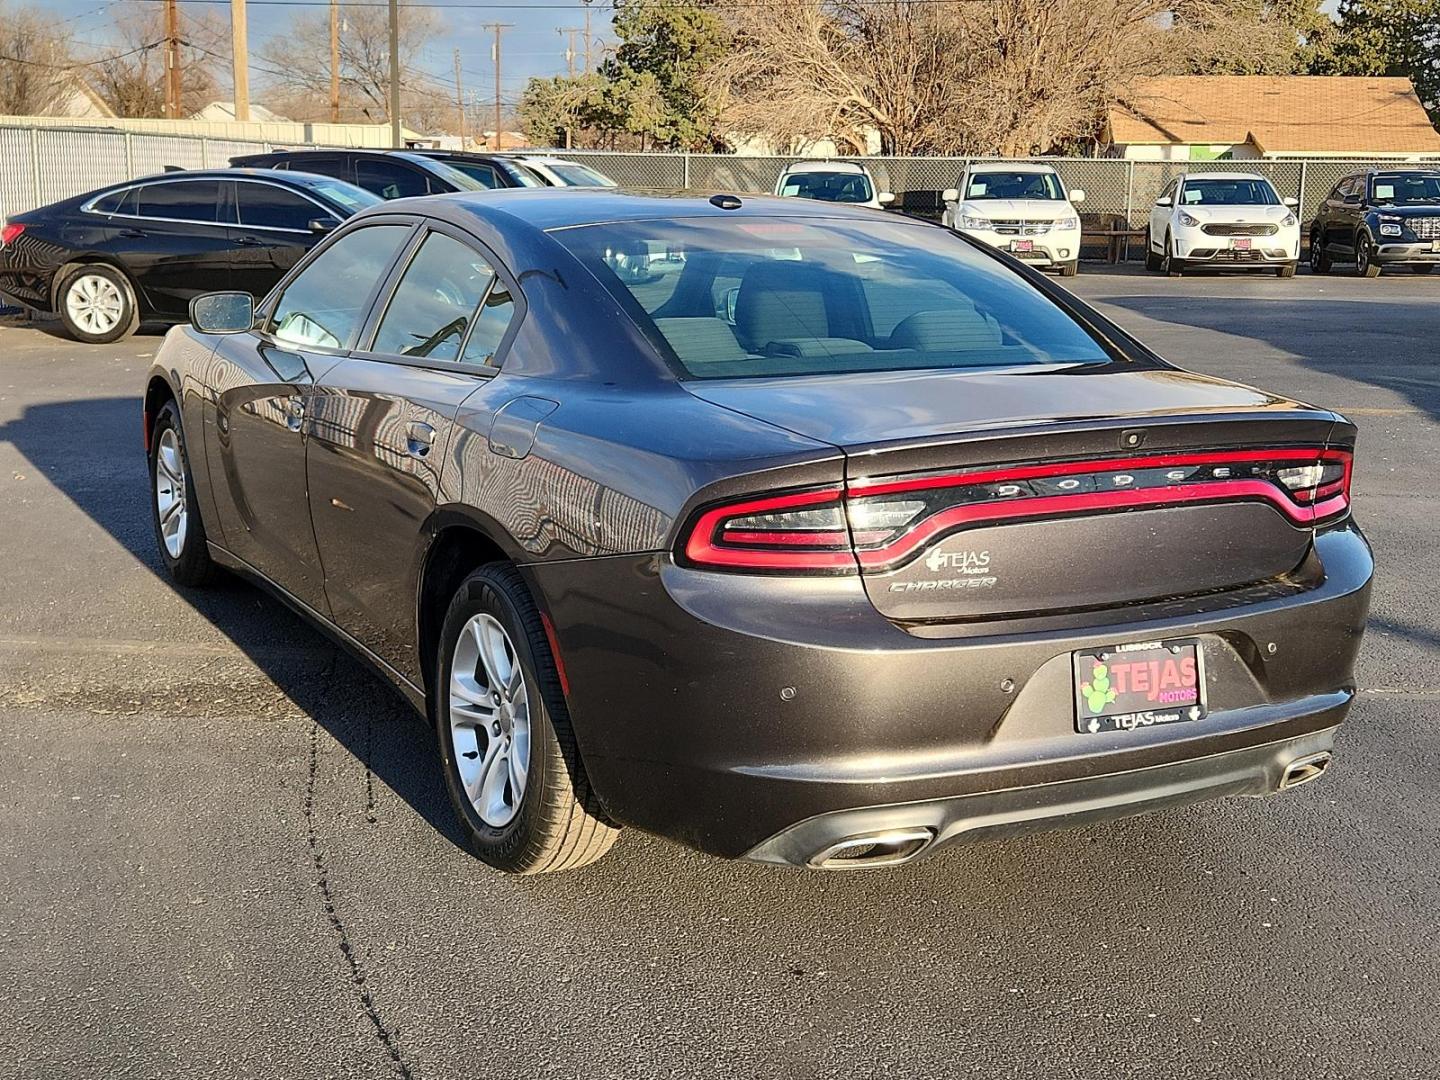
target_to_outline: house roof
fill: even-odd
[[[1137,80],[1123,103],[1109,111],[1110,142],[1121,144],[1236,144],[1251,141],[1264,153],[1440,153],[1440,137],[1407,78],[1340,76],[1168,76]]]
[[[236,121],[236,107],[234,101],[213,101],[193,115],[190,119],[210,121],[231,122]],[[275,113],[262,105],[252,103],[249,107],[250,115],[250,122],[265,123],[288,122],[288,118]]]

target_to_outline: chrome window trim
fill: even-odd
[[[155,217],[150,215],[109,212],[94,209],[94,204],[102,199],[161,184],[171,184],[191,182],[244,183],[261,184],[296,194],[309,201],[338,223],[343,223],[345,219],[298,185],[288,185],[261,178],[232,176],[214,177],[200,177],[156,179],[138,182],[103,192],[82,204],[79,211],[113,219],[118,218],[179,224],[206,225],[230,228],[251,228],[269,232],[282,232],[300,235],[311,235],[309,230],[270,226],[249,225],[239,222],[238,191],[235,207],[237,222],[229,222]]]

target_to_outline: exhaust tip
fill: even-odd
[[[1288,790],[1318,779],[1327,769],[1332,759],[1332,754],[1327,751],[1296,759],[1286,766],[1278,787],[1280,791]]]
[[[820,869],[856,869],[894,866],[911,860],[931,844],[935,836],[931,828],[919,828],[886,830],[852,836],[828,845],[813,854],[808,861],[808,866]]]

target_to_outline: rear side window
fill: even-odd
[[[349,180],[350,172],[347,160],[341,156],[332,155],[328,156],[305,156],[283,161],[275,167],[282,167],[291,171],[302,172],[345,180]]]
[[[91,209],[96,212],[109,214],[118,213],[127,196],[131,194],[131,190],[127,190],[111,193],[95,200],[91,204]]]
[[[126,212],[157,219],[203,223],[217,222],[217,210],[221,185],[218,180],[196,180],[152,184],[136,189],[134,201]]]
[[[405,270],[380,323],[371,352],[445,361],[455,361],[475,311],[495,278],[494,271],[476,251],[444,233],[432,232],[427,236]]]
[[[409,225],[385,224],[363,227],[340,238],[317,255],[282,292],[269,323],[270,333],[281,342],[303,347],[310,346],[337,349],[352,347],[367,313],[369,298],[411,230]]]
[[[485,298],[461,357],[461,362],[478,366],[493,366],[496,353],[503,339],[514,313],[514,301],[503,282],[497,278]]]
[[[585,263],[645,330],[693,378],[726,378],[923,369],[1106,363],[1113,358],[1085,328],[1012,269],[947,231],[903,222],[759,218],[722,221],[660,220],[614,223],[557,230],[553,235]]]
[[[387,200],[425,195],[428,191],[426,176],[418,170],[391,161],[363,158],[356,161],[356,182],[359,186],[376,194]]]
[[[493,166],[484,163],[474,162],[453,159],[445,163],[451,168],[475,181],[484,188],[491,189],[500,188],[506,186]]]
[[[309,199],[289,190],[265,183],[240,181],[237,185],[237,198],[240,225],[261,229],[279,229],[308,233],[310,221],[320,218],[335,218],[332,214]]]

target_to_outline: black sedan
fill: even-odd
[[[58,314],[70,334],[83,342],[112,342],[133,333],[141,320],[176,321],[186,319],[191,298],[216,290],[240,290],[262,298],[310,248],[352,214],[381,200],[354,186],[320,176],[236,170],[168,173],[108,187],[9,218],[0,233],[0,294],[31,310]]]
[[[936,226],[832,205],[757,197],[671,198],[550,189],[413,201],[358,214],[253,310],[245,294],[199,298],[193,326],[172,330],[148,378],[143,409],[159,555],[178,583],[199,584],[223,566],[261,583],[374,665],[433,725],[449,797],[475,852],[513,873],[567,869],[600,857],[627,824],[721,855],[827,869],[895,865],[947,842],[1126,814],[1221,795],[1267,795],[1320,777],[1355,693],[1353,667],[1366,618],[1373,558],[1348,505],[1355,427],[1333,412],[1173,368],[1100,315],[1014,260]]]
[[[1362,171],[1343,178],[1329,194],[1312,222],[1309,241],[1311,271],[1327,274],[1336,263],[1350,263],[1360,276],[1374,278],[1387,266],[1407,266],[1413,273],[1428,274],[1440,263],[1440,171],[1411,169]]]

